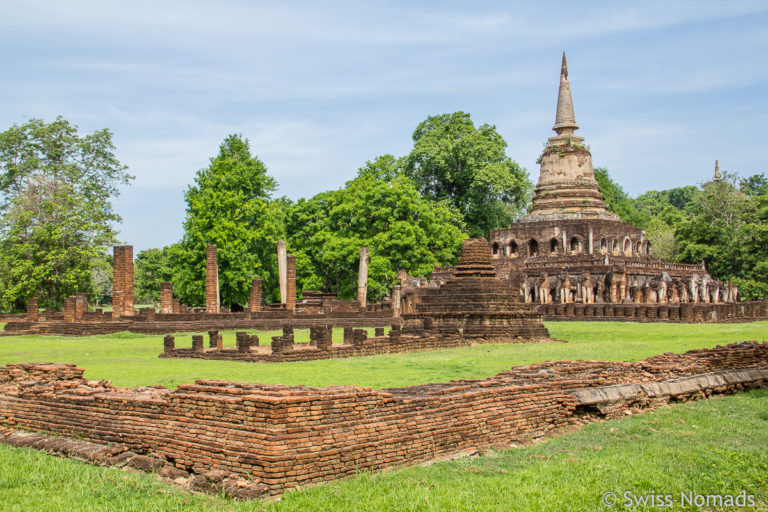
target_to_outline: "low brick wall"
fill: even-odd
[[[341,327],[382,327],[401,322],[400,318],[392,318],[392,310],[354,313],[343,313],[312,315],[293,314],[289,311],[225,313],[215,314],[203,313],[159,314],[142,312],[135,317],[112,320],[110,314],[89,313],[88,318],[78,322],[44,321],[33,323],[26,321],[8,322],[5,327],[3,335],[38,334],[49,334],[73,336],[99,335],[125,331],[143,334],[166,334],[176,332],[205,332],[213,329],[218,330],[264,330],[277,329],[289,322],[296,328],[306,328],[325,325],[329,323]]]
[[[702,303],[663,304],[627,303],[591,304],[570,303],[566,304],[539,304],[534,306],[544,315],[545,321],[570,321],[574,320],[595,321],[671,322],[680,323],[720,323],[768,320],[768,301],[753,301],[747,302],[710,304]]]
[[[423,351],[447,348],[463,347],[483,343],[535,343],[553,341],[549,339],[535,339],[450,336],[403,336],[393,339],[389,336],[367,338],[353,343],[333,344],[325,348],[318,348],[310,345],[300,344],[292,346],[290,351],[270,352],[254,352],[249,349],[229,348],[195,350],[189,337],[186,341],[175,339],[172,351],[167,349],[158,356],[164,358],[192,358],[212,360],[233,360],[253,362],[287,362],[354,357],[396,353]],[[190,347],[178,348],[180,342],[187,343]]]
[[[552,433],[560,428],[617,415],[626,410],[645,410],[673,401],[687,400],[768,385],[768,343],[746,342],[722,347],[655,356],[639,362],[561,361],[517,367],[490,378],[379,390],[346,386],[312,388],[201,380],[171,390],[159,388],[119,389],[104,381],[84,380],[82,369],[62,364],[14,364],[0,368],[0,426],[72,436],[99,443],[118,443],[137,454],[148,454],[199,475],[213,469],[248,476],[265,485],[270,494],[278,494],[290,488],[350,476],[361,470],[374,470],[421,461],[477,447],[535,439]]]

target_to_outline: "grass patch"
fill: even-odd
[[[665,352],[677,352],[747,340],[764,340],[768,331],[768,322],[699,325],[681,324],[646,324],[623,322],[547,322],[552,337],[571,341],[567,343],[528,344],[485,344],[462,348],[329,360],[283,363],[256,363],[186,359],[161,359],[157,357],[162,350],[162,336],[121,333],[90,337],[18,336],[0,338],[0,365],[22,362],[62,362],[75,363],[84,368],[88,379],[110,379],[115,385],[128,387],[159,385],[174,387],[201,378],[307,386],[350,385],[378,388],[406,386],[462,378],[486,378],[511,367],[546,360],[573,360],[578,359],[632,361]],[[177,336],[177,346],[191,346],[191,334]],[[268,343],[278,331],[258,332],[262,343]],[[224,333],[225,346],[235,347],[234,331]],[[334,341],[341,341],[342,329],[334,329]],[[297,338],[308,337],[308,330],[296,330]]]
[[[387,473],[365,473],[350,479],[286,493],[280,502],[234,502],[220,497],[190,494],[165,485],[148,475],[129,473],[49,456],[36,451],[0,446],[0,500],[3,510],[111,510],[294,511],[317,510],[352,511],[388,511],[392,510],[527,511],[552,510],[585,511],[614,510],[656,510],[648,507],[622,507],[623,493],[629,491],[639,496],[657,493],[673,495],[674,505],[663,510],[680,510],[680,493],[687,491],[704,494],[737,494],[743,491],[756,496],[757,507],[739,510],[768,510],[768,390],[757,390],[748,393],[664,408],[652,413],[588,425],[577,431],[523,448],[493,452],[488,455],[394,470]],[[601,496],[609,490],[619,495],[619,504],[611,509],[601,506]]]

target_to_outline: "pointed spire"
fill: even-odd
[[[579,128],[576,123],[568,77],[567,65],[565,52],[563,52],[557,108],[555,124],[553,128],[559,135],[565,133],[570,133]]]
[[[720,161],[716,160],[715,167],[714,180],[716,181],[720,181],[722,177],[721,172],[719,166],[719,162]]]

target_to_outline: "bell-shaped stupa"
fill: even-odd
[[[558,134],[548,139],[548,144],[541,156],[541,169],[530,212],[518,221],[523,222],[533,222],[549,220],[589,219],[619,220],[618,216],[610,212],[595,178],[590,150],[584,145],[584,138],[573,133],[579,128],[576,122],[568,75],[565,53],[563,53],[555,123],[553,130]]]

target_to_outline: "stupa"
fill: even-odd
[[[499,279],[492,261],[490,246],[485,238],[464,240],[459,262],[451,280],[439,287],[420,289],[412,311],[404,314],[403,334],[460,335],[466,337],[499,338],[513,340],[517,338],[530,339],[548,338],[548,332],[542,323],[542,315],[520,301],[519,291],[507,281]]]
[[[609,210],[595,178],[590,149],[575,132],[579,129],[575,116],[566,58],[563,52],[553,138],[549,138],[541,157],[540,173],[530,211],[509,228],[490,230],[491,258],[498,277],[509,282],[523,302],[543,304],[594,303],[647,303],[654,304],[735,302],[738,298],[736,287],[711,278],[702,264],[673,263],[652,256],[652,247],[644,230],[623,221]],[[400,276],[405,312],[418,307],[413,291],[437,286],[433,281],[411,283],[407,274]],[[439,268],[441,289],[449,285],[453,276],[459,277],[459,269]],[[718,167],[715,178],[720,178]]]
[[[554,130],[557,134],[550,138],[541,156],[541,168],[530,211],[509,228],[492,230],[490,236],[493,260],[499,276],[517,285],[525,301],[531,303],[698,303],[734,302],[737,298],[737,288],[711,278],[702,264],[683,264],[668,262],[652,256],[652,247],[644,230],[622,221],[608,208],[595,177],[590,149],[584,144],[584,137],[574,134],[579,128],[575,116],[566,58],[563,52]]]

